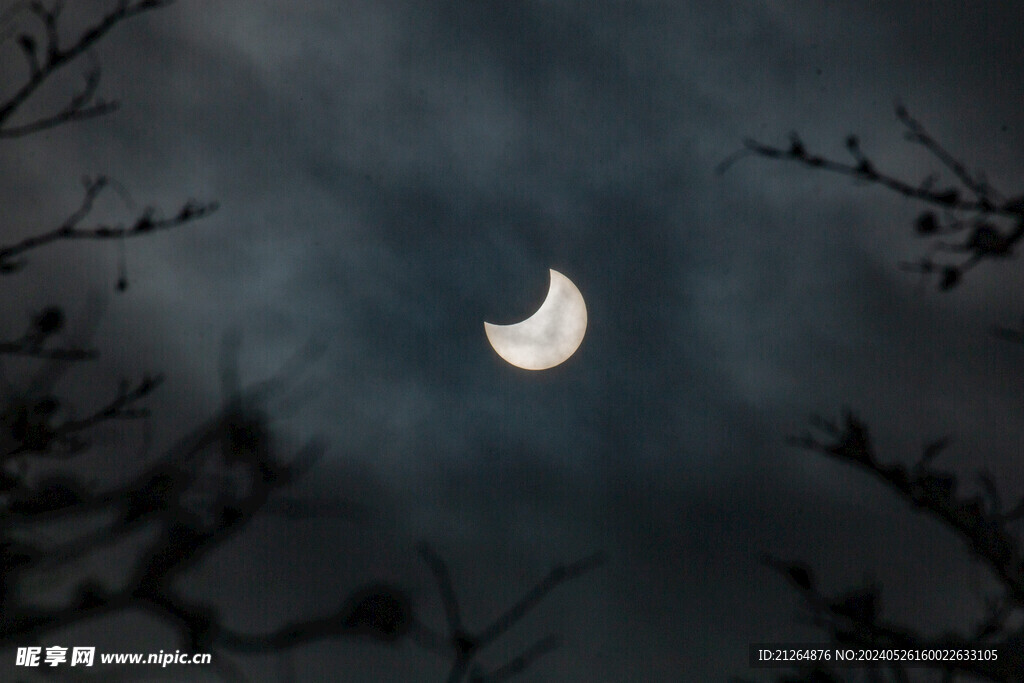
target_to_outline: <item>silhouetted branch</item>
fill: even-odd
[[[85,418],[67,420],[55,426],[50,424],[50,416],[60,406],[55,398],[49,397],[39,400],[31,406],[18,406],[9,430],[15,445],[5,453],[5,458],[27,453],[41,455],[49,453],[53,444],[62,444],[66,447],[65,454],[79,453],[86,444],[77,438],[78,434],[109,420],[132,419],[148,416],[148,411],[134,407],[136,403],[156,389],[162,381],[161,376],[143,378],[134,388],[124,384],[115,398]],[[46,408],[41,407],[45,402]]]
[[[965,199],[955,188],[934,189],[929,183],[914,184],[879,171],[873,163],[865,163],[866,157],[852,164],[835,161],[819,155],[809,153],[800,138],[793,134],[789,148],[774,147],[749,138],[744,140],[744,146],[750,153],[767,158],[793,161],[808,167],[848,176],[858,180],[881,185],[903,196],[923,201],[945,210],[957,210],[967,212],[985,211],[1013,217],[1020,216],[1020,210],[1007,207],[992,207],[978,200]],[[852,136],[847,139],[847,146],[858,139]]]
[[[99,116],[115,109],[117,104],[94,100],[100,76],[99,68],[95,68],[87,74],[85,86],[57,113],[26,124],[11,127],[7,122],[55,73],[91,48],[113,28],[123,21],[146,11],[171,4],[172,0],[119,0],[115,7],[92,26],[86,29],[67,47],[61,47],[58,36],[58,20],[64,3],[56,2],[49,8],[41,2],[31,2],[29,6],[31,11],[43,25],[44,45],[40,51],[35,37],[26,33],[19,35],[19,45],[29,67],[29,77],[10,97],[0,103],[0,138],[22,136],[68,122]]]
[[[789,147],[776,147],[749,138],[744,140],[742,150],[731,155],[717,167],[717,172],[723,173],[742,157],[753,155],[771,159],[792,161],[809,168],[847,176],[866,183],[880,185],[897,194],[929,204],[948,217],[944,220],[932,210],[923,211],[914,222],[915,235],[933,240],[932,252],[962,253],[968,255],[959,262],[937,262],[928,254],[916,262],[901,262],[901,269],[928,275],[937,273],[939,289],[948,290],[959,284],[963,274],[985,259],[995,259],[1009,257],[1017,243],[1024,239],[1024,196],[1007,200],[980,174],[970,174],[965,165],[944,149],[902,105],[896,105],[896,116],[906,127],[908,140],[925,148],[953,173],[960,186],[936,187],[938,177],[932,173],[919,183],[910,182],[879,170],[876,164],[862,150],[858,136],[849,135],[844,143],[854,162],[846,163],[809,152],[803,140],[795,133],[791,133]],[[968,236],[962,243],[952,244],[937,240],[938,235],[965,232]],[[1000,228],[993,219],[1013,219],[1013,226]],[[969,214],[974,217],[966,222],[956,214]]]
[[[577,578],[603,565],[606,559],[602,553],[597,553],[579,561],[566,565],[560,565],[553,568],[546,577],[539,582],[514,605],[482,631],[478,637],[481,644],[489,644],[505,633],[538,605],[550,593],[561,585]]]
[[[0,139],[22,137],[67,123],[99,117],[117,110],[119,106],[117,102],[94,101],[95,95],[100,81],[101,71],[96,67],[86,73],[82,89],[72,96],[64,107],[54,114],[22,125],[0,128]]]
[[[0,247],[0,274],[14,272],[23,267],[24,261],[13,260],[27,252],[58,241],[73,240],[105,240],[137,237],[163,230],[167,230],[206,217],[218,208],[217,203],[186,202],[173,217],[165,218],[155,217],[155,210],[151,208],[144,211],[129,226],[101,224],[86,228],[79,227],[80,223],[90,214],[97,198],[110,184],[107,178],[102,176],[95,179],[85,178],[84,183],[85,193],[79,206],[57,229],[27,238],[17,243]]]
[[[880,589],[872,584],[833,595],[822,592],[814,585],[801,588],[800,593],[813,618],[814,623],[828,633],[834,643],[842,647],[853,647],[895,649],[924,649],[975,648],[984,647],[975,633],[965,635],[949,633],[939,637],[926,637],[910,627],[882,619]],[[1024,662],[1024,649],[1015,649],[1011,646],[1001,648],[997,660],[950,660],[914,663],[918,668],[970,675],[982,680],[1003,683],[1018,683]],[[791,581],[790,564],[770,558],[766,563]],[[905,669],[898,665],[891,665],[890,670],[896,680],[908,680]],[[1021,632],[1005,639],[1003,643],[1020,642]],[[986,634],[989,639],[998,633],[996,629]],[[998,616],[1006,616],[1001,609]]]
[[[37,522],[48,513],[80,518],[84,514],[104,513],[109,521],[99,530],[51,547],[35,546],[18,551],[22,566],[44,570],[118,543],[145,525],[158,530],[135,561],[123,589],[112,593],[92,586],[71,606],[46,611],[8,602],[0,619],[0,642],[12,642],[25,636],[51,631],[101,614],[140,607],[177,624],[194,651],[206,650],[221,628],[212,606],[186,603],[175,595],[174,580],[248,525],[272,494],[296,480],[292,465],[278,458],[271,448],[262,413],[245,400],[251,392],[246,388],[227,398],[227,405],[213,418],[176,444],[130,483],[102,493],[90,493],[70,479],[46,481],[34,488],[15,485],[8,505],[17,516],[6,516],[8,524],[20,517]],[[145,378],[135,387],[124,385],[115,399],[87,418],[65,424],[67,433],[86,429],[105,420],[140,416],[134,404],[157,387],[160,378]],[[313,440],[291,462],[307,463],[316,459],[324,444]],[[266,397],[266,383],[256,384],[262,399]],[[12,580],[18,577],[9,572],[1,578]],[[224,475],[234,476],[234,482],[225,482]],[[364,628],[361,622],[352,628]]]
[[[0,355],[22,356],[41,360],[60,361],[78,361],[94,359],[98,357],[98,351],[91,349],[46,349],[34,348],[21,342],[0,342]]]
[[[447,565],[440,556],[425,543],[419,546],[420,555],[428,565],[435,578],[445,611],[448,630],[447,636],[453,659],[447,679],[448,683],[457,683],[465,677],[473,660],[482,649],[493,643],[543,601],[554,589],[602,565],[605,561],[602,554],[596,554],[572,564],[556,566],[518,601],[490,624],[475,634],[465,629],[460,616],[458,601]],[[504,680],[523,671],[537,658],[553,649],[558,643],[552,638],[545,638],[508,664],[496,670],[503,677],[494,680]],[[474,677],[475,673],[470,675],[470,680],[482,680]]]
[[[854,465],[880,479],[907,501],[937,518],[958,533],[1001,581],[1016,604],[1024,606],[1024,561],[1019,542],[1004,529],[1006,519],[999,510],[986,509],[983,498],[977,496],[963,497],[957,495],[957,477],[951,473],[933,469],[928,463],[934,455],[926,448],[917,464],[910,470],[901,465],[877,460],[866,426],[849,411],[841,427],[837,426],[838,434],[821,441],[810,432],[795,440],[796,444]]]
[[[208,522],[181,505],[181,497],[195,480],[180,481],[178,487],[163,488],[156,498],[148,495],[155,506],[148,514],[137,514],[127,526],[116,523],[98,537],[110,540],[125,537],[131,527],[146,521],[156,522],[161,530],[143,552],[122,590],[108,593],[100,589],[92,589],[73,604],[64,608],[46,610],[10,605],[0,619],[0,642],[13,642],[20,638],[64,627],[101,614],[137,607],[168,617],[179,626],[194,651],[207,650],[222,628],[211,606],[190,604],[175,596],[172,583],[181,573],[203,560],[208,553],[246,526],[273,490],[285,486],[289,479],[277,476],[275,467],[255,453],[247,465],[256,474],[248,489],[239,493],[219,492],[209,504],[212,517]],[[52,550],[65,559],[87,551],[86,544],[78,543],[73,546],[59,546]],[[32,548],[29,566],[49,566],[44,548]],[[132,505],[147,496],[137,484],[123,491]],[[142,477],[144,488],[153,482]]]
[[[767,558],[766,563],[780,572],[799,591],[819,627],[826,629],[835,643],[858,646],[911,648],[974,647],[996,640],[1024,645],[1024,631],[1010,617],[1024,609],[1024,554],[1018,540],[1005,526],[1024,509],[1024,501],[1005,513],[995,480],[985,472],[978,473],[981,495],[958,495],[958,476],[935,468],[933,462],[951,444],[949,437],[926,443],[918,460],[910,467],[878,460],[866,425],[848,411],[841,423],[812,418],[813,430],[793,440],[795,444],[851,464],[883,481],[902,498],[932,516],[957,533],[1000,582],[1002,595],[986,599],[986,612],[974,627],[963,633],[949,633],[937,638],[926,637],[909,627],[881,619],[880,588],[871,585],[836,595],[827,595],[819,589],[808,565]],[[940,661],[921,665],[935,670],[970,675],[986,681],[1017,682],[1024,667],[1024,646],[1001,650],[998,661]],[[897,680],[908,680],[905,673],[893,670]]]
[[[532,664],[541,657],[557,649],[561,641],[557,636],[549,636],[536,642],[525,651],[508,663],[500,667],[488,676],[484,676],[482,680],[491,683],[509,680],[527,671]]]
[[[219,630],[218,645],[240,652],[263,653],[283,651],[320,640],[341,637],[365,637],[384,642],[391,643],[409,635],[416,626],[411,600],[403,590],[390,584],[373,584],[354,591],[337,609],[323,616],[290,623],[268,634],[254,635],[241,634],[225,629]]]
[[[996,190],[981,176],[976,177],[969,172],[965,166],[937,142],[916,119],[912,117],[903,105],[897,103],[895,110],[897,117],[908,129],[907,136],[908,140],[922,145],[951,170],[964,186],[972,191],[985,209],[989,210],[994,206],[993,202],[998,201],[1001,197],[1000,193]]]
[[[444,609],[447,627],[450,634],[460,634],[464,632],[458,601],[451,578],[449,569],[443,559],[426,543],[421,543],[418,548],[419,554],[430,569],[435,579]]]

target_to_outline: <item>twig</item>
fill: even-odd
[[[555,567],[522,598],[481,632],[478,637],[481,644],[488,644],[502,635],[534,608],[550,593],[558,587],[583,575],[605,564],[605,557],[603,553],[597,553],[574,563]]]
[[[935,263],[929,255],[916,262],[901,262],[900,267],[907,271],[939,275],[939,289],[948,290],[961,283],[964,274],[983,260],[1011,256],[1014,248],[1024,237],[1024,196],[1007,200],[979,174],[971,174],[963,163],[946,151],[902,105],[896,105],[896,116],[906,128],[908,141],[921,145],[951,171],[962,187],[936,187],[937,175],[930,175],[917,185],[881,171],[861,149],[859,139],[853,135],[846,137],[846,147],[855,162],[844,163],[810,152],[797,134],[792,132],[788,148],[768,145],[749,138],[744,140],[742,149],[726,158],[717,168],[717,173],[723,173],[741,158],[751,155],[794,162],[810,168],[848,176],[865,183],[880,185],[900,195],[929,204],[947,215],[973,214],[977,217],[968,224],[956,217],[951,226],[943,226],[935,211],[926,211],[919,215],[914,227],[918,236],[930,239],[942,234],[959,231],[970,225],[972,229],[964,243],[956,245],[934,240],[932,252],[941,251],[968,254],[960,263]],[[1002,230],[985,218],[1014,218],[1014,226]]]
[[[0,342],[0,355],[10,355],[27,357],[44,360],[59,361],[78,361],[95,359],[99,355],[97,351],[92,349],[76,349],[72,348],[62,349],[45,349],[33,347],[19,342]]]
[[[963,538],[974,554],[982,560],[1002,583],[1010,600],[1019,607],[1024,607],[1024,555],[1017,539],[1004,528],[1009,514],[1016,514],[1016,509],[1005,514],[993,509],[988,510],[980,497],[958,497],[956,476],[929,468],[923,457],[912,470],[897,464],[880,462],[876,457],[866,426],[849,411],[839,436],[825,441],[818,441],[812,435],[800,441],[801,445],[853,465],[880,479],[907,501],[937,518]],[[990,498],[998,495],[990,492]]]
[[[464,628],[462,623],[458,601],[451,578],[449,569],[443,559],[426,543],[421,543],[417,549],[421,557],[431,570],[438,588],[445,614],[447,627],[450,634],[464,634]]]
[[[910,649],[979,648],[978,640],[951,633],[939,638],[928,638],[906,626],[880,619],[875,610],[850,609],[865,593],[857,591],[844,593],[837,596],[824,594],[812,585],[801,589],[800,594],[805,604],[814,616],[814,624],[828,632],[834,642],[844,646]],[[1003,647],[997,660],[917,662],[916,666],[941,671],[963,673],[996,683],[1020,683],[1020,672],[1024,666],[1024,654],[1011,647]],[[905,671],[898,667],[890,669],[897,681],[905,681]],[[778,563],[773,566],[791,580],[786,573],[786,563]]]
[[[794,161],[806,166],[852,177],[856,179],[881,185],[901,195],[923,201],[943,209],[970,212],[982,211],[995,214],[1013,217],[1020,217],[1021,213],[1019,209],[1008,208],[1004,206],[992,206],[979,200],[964,199],[955,189],[936,190],[925,186],[918,186],[878,171],[874,166],[863,167],[858,164],[847,164],[809,153],[801,146],[795,146],[785,149],[763,144],[752,139],[745,139],[744,148],[757,155],[768,158]]]
[[[88,228],[82,228],[78,225],[90,214],[97,198],[109,185],[109,180],[103,176],[96,179],[84,179],[85,192],[79,207],[54,230],[27,238],[17,243],[0,247],[0,274],[18,271],[25,262],[12,260],[31,250],[62,240],[104,240],[140,237],[157,231],[166,230],[206,217],[219,207],[215,202],[203,203],[188,201],[171,218],[154,218],[154,212],[151,208],[138,216],[130,226],[101,224]]]
[[[533,663],[541,657],[557,649],[561,641],[557,636],[549,636],[538,641],[508,663],[498,668],[486,679],[489,683],[509,680],[518,675],[525,672]]]
[[[73,96],[70,102],[58,113],[27,124],[14,127],[7,126],[8,121],[38,90],[46,81],[63,67],[91,48],[113,28],[123,21],[146,11],[169,5],[174,0],[139,0],[135,2],[120,0],[112,10],[106,14],[95,24],[80,34],[77,40],[65,49],[58,42],[57,24],[63,2],[57,2],[49,9],[41,2],[31,2],[29,8],[43,22],[46,42],[41,62],[36,51],[23,42],[23,51],[30,62],[30,77],[6,101],[0,102],[0,137],[16,137],[71,121],[98,116],[111,111],[116,104],[93,101],[99,77],[98,68],[89,73],[85,89]]]
[[[76,434],[108,421],[118,419],[136,419],[147,416],[149,412],[134,407],[135,403],[151,393],[162,383],[163,379],[160,375],[152,377],[145,377],[134,387],[123,387],[117,396],[104,406],[85,418],[67,421],[55,429],[40,430],[32,439],[24,439],[4,455],[10,457],[29,452],[39,455],[47,452],[50,444],[54,442],[69,442]],[[73,454],[78,449],[71,449]]]
[[[895,110],[897,117],[908,129],[907,139],[911,141],[922,145],[951,170],[964,186],[972,191],[986,210],[992,209],[992,201],[997,199],[1001,195],[986,182],[971,175],[964,165],[938,143],[916,119],[912,117],[903,105],[897,103]]]
[[[574,563],[555,567],[517,602],[486,627],[475,634],[465,629],[460,614],[458,601],[447,565],[440,556],[426,544],[420,544],[419,551],[435,578],[445,611],[449,645],[453,653],[453,660],[446,680],[450,683],[458,683],[466,675],[475,656],[484,648],[493,643],[543,601],[554,589],[602,565],[605,560],[603,554],[598,553]],[[505,671],[503,675],[507,678],[522,671],[537,658],[554,648],[555,642],[549,638],[545,638],[498,671]]]

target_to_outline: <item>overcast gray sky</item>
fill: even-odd
[[[887,613],[936,629],[979,605],[988,579],[944,530],[898,503],[866,476],[786,445],[811,413],[838,414],[848,405],[868,420],[883,456],[908,461],[927,439],[954,434],[951,462],[966,471],[988,466],[1010,493],[1021,488],[1021,350],[988,335],[991,324],[1012,324],[1022,314],[1020,264],[982,265],[955,291],[942,294],[897,267],[924,249],[911,235],[916,205],[878,189],[776,162],[747,158],[719,176],[714,168],[749,136],[780,145],[796,129],[811,148],[842,158],[844,137],[855,131],[878,165],[917,180],[938,167],[904,139],[892,106],[898,98],[953,152],[1011,194],[1020,193],[1024,53],[1020,49],[1022,11],[1016,3],[765,2],[365,1],[184,0],[121,26],[95,53],[104,69],[103,94],[124,104],[115,115],[7,143],[0,158],[4,241],[54,225],[75,206],[83,174],[107,173],[121,182],[138,203],[172,207],[188,197],[220,201],[218,214],[195,225],[126,245],[130,290],[115,296],[118,248],[100,242],[37,253],[1,304],[14,329],[32,305],[59,299],[82,311],[92,290],[107,298],[96,343],[106,351],[96,382],[150,369],[166,371],[169,381],[154,403],[157,437],[167,438],[218,404],[217,347],[228,329],[241,330],[243,378],[261,379],[312,338],[327,349],[310,363],[309,397],[278,424],[288,439],[320,434],[330,442],[328,455],[302,489],[310,496],[343,496],[373,510],[372,522],[265,523],[228,550],[195,585],[218,595],[240,629],[272,628],[369,579],[393,578],[412,586],[427,619],[442,623],[430,578],[412,548],[425,539],[449,560],[472,621],[483,621],[555,564],[603,549],[609,565],[558,592],[513,636],[513,643],[555,631],[566,641],[525,677],[537,681],[712,681],[746,673],[747,642],[814,637],[799,621],[798,599],[758,558],[765,551],[807,560],[836,589],[871,574],[883,581]],[[529,315],[545,296],[548,267],[571,277],[585,297],[591,321],[581,349],[563,366],[535,374],[508,367],[487,345],[482,322],[512,323]],[[412,649],[345,643],[306,648],[296,658],[302,680],[440,680],[446,662]],[[256,680],[274,680],[267,667],[251,669]],[[100,211],[125,211],[112,198]],[[483,659],[497,666],[500,648]]]

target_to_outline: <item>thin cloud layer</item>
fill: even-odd
[[[182,2],[123,28],[98,51],[106,94],[125,103],[115,115],[11,143],[0,163],[5,239],[53,223],[76,205],[79,175],[104,172],[120,180],[137,203],[172,207],[188,196],[219,200],[222,209],[202,225],[127,246],[130,289],[110,301],[95,343],[109,351],[96,373],[112,384],[124,373],[159,368],[171,378],[159,409],[167,436],[218,401],[217,348],[228,329],[242,330],[242,372],[253,380],[270,372],[310,338],[327,348],[312,364],[316,389],[281,428],[326,436],[332,449],[308,487],[315,496],[345,495],[376,511],[378,533],[341,524],[300,530],[272,527],[232,549],[236,563],[250,551],[288,583],[292,608],[333,587],[317,565],[345,555],[346,579],[384,574],[412,582],[429,605],[431,584],[415,561],[412,544],[425,538],[444,551],[483,615],[503,604],[501,585],[526,586],[552,563],[603,548],[611,559],[606,573],[570,587],[528,628],[566,634],[566,646],[537,666],[536,680],[710,679],[744,671],[747,642],[796,634],[795,601],[757,560],[765,549],[807,558],[839,584],[875,570],[906,613],[939,622],[927,596],[980,579],[956,559],[961,548],[893,503],[864,478],[786,446],[808,413],[859,409],[892,457],[908,457],[927,439],[954,432],[965,468],[988,466],[1018,485],[1011,456],[1019,451],[1019,350],[988,337],[987,327],[1019,318],[1017,303],[1004,294],[1021,285],[1015,263],[982,269],[959,291],[940,296],[897,268],[921,252],[911,233],[917,207],[873,188],[761,159],[744,159],[721,176],[714,169],[750,135],[780,145],[792,129],[818,151],[840,157],[844,136],[855,131],[878,163],[916,179],[938,166],[903,139],[891,105],[899,98],[965,161],[1017,193],[1021,73],[1016,6],[905,7],[839,3],[812,10],[802,3],[406,2],[307,3],[302,7],[265,2]],[[526,378],[495,358],[483,335],[482,321],[513,322],[534,311],[546,292],[548,267],[566,273],[584,293],[590,317],[586,340],[565,365]],[[117,251],[93,245],[36,254],[1,305],[10,322],[31,304],[112,289]],[[302,659],[310,672],[344,670],[360,681],[422,666],[410,652],[346,647],[313,649]],[[224,594],[252,628],[274,622],[277,611],[244,606],[245,587]]]

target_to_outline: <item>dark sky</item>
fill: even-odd
[[[169,382],[154,401],[156,439],[166,439],[218,405],[218,346],[230,329],[242,332],[242,378],[258,381],[312,339],[326,350],[308,361],[307,396],[276,424],[292,443],[319,434],[331,447],[300,491],[311,498],[346,498],[370,510],[370,521],[263,522],[194,578],[196,592],[219,595],[237,628],[265,629],[333,602],[358,582],[387,577],[410,585],[427,620],[441,624],[435,589],[413,548],[424,539],[449,560],[472,622],[480,624],[554,565],[603,549],[607,566],[559,591],[513,634],[509,647],[553,631],[565,642],[525,677],[537,681],[712,681],[746,673],[747,642],[816,638],[799,617],[797,596],[758,559],[764,551],[806,559],[833,589],[873,576],[883,583],[886,613],[935,632],[979,607],[990,581],[950,534],[898,502],[865,475],[786,445],[812,412],[836,416],[848,405],[868,422],[884,457],[910,462],[923,442],[950,433],[957,439],[948,463],[966,472],[989,467],[1009,496],[1021,487],[1021,350],[988,335],[992,324],[1013,324],[1022,314],[1020,264],[982,265],[953,292],[941,293],[897,267],[925,249],[911,234],[917,205],[874,188],[769,160],[745,159],[720,176],[714,168],[750,136],[781,146],[793,129],[814,149],[842,159],[844,137],[856,131],[877,165],[916,181],[939,166],[904,139],[892,105],[898,98],[951,150],[1009,194],[1017,194],[1024,129],[1023,11],[1015,3],[755,2],[544,2],[185,0],[122,26],[95,52],[104,69],[103,94],[124,104],[114,115],[8,143],[0,160],[4,242],[58,222],[77,202],[82,174],[110,173],[138,202],[172,207],[189,196],[221,202],[214,218],[126,246],[130,290],[114,295],[118,247],[94,243],[36,253],[27,272],[6,281],[5,318],[57,299],[82,312],[92,291],[106,300],[96,342],[107,354],[91,376],[101,383],[148,369],[166,371]],[[563,366],[535,374],[507,366],[488,347],[481,323],[520,321],[543,300],[549,267],[570,276],[585,296],[591,320],[582,348]],[[446,662],[407,645],[394,648],[345,642],[306,648],[295,656],[302,680],[440,680]],[[254,659],[255,680],[274,680],[273,667]],[[509,652],[498,647],[483,660],[497,666]],[[125,214],[113,197],[99,211]],[[109,458],[135,457],[127,444]]]

